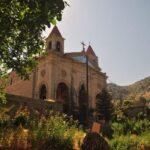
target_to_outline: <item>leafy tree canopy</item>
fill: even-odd
[[[57,20],[60,21],[62,17],[62,12],[65,7],[67,3],[63,0],[1,0],[0,3],[0,68],[4,67],[5,65],[5,69],[9,70],[10,69],[14,71],[20,76],[24,78],[28,78],[28,75],[31,70],[35,67],[36,63],[34,57],[42,51],[44,44],[44,42],[41,35],[42,31],[44,30],[46,26],[50,27],[51,23],[55,24]],[[1,74],[3,74],[3,72],[1,68],[0,70]]]
[[[44,47],[44,42],[41,35],[43,30],[45,30],[46,26],[50,27],[52,24],[56,24],[56,21],[60,21],[62,18],[62,12],[67,4],[64,0],[0,0],[0,100],[5,100],[5,94],[4,90],[7,82],[7,76],[8,70],[14,71],[21,77],[25,79],[29,78],[29,74],[33,69],[36,65],[35,56],[41,54]]]

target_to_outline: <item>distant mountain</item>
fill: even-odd
[[[150,76],[144,79],[134,83],[128,86],[120,86],[116,84],[112,83],[109,83],[107,89],[108,87],[108,91],[112,93],[113,100],[114,99],[132,99],[132,100],[136,99],[141,96],[145,97],[146,99],[150,99]]]

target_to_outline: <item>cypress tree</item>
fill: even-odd
[[[101,119],[105,118],[105,121],[109,121],[111,119],[113,107],[112,106],[111,100],[112,100],[111,96],[106,89],[102,89],[101,93],[98,94],[96,98],[96,111],[98,115],[99,119]]]
[[[98,115],[98,119],[101,120],[105,120],[105,122],[106,123],[102,124],[102,135],[108,138],[112,138],[113,130],[112,131],[110,121],[111,119],[113,110],[113,106],[111,102],[112,99],[111,96],[106,89],[104,89],[101,91],[102,92],[98,94],[96,98],[97,99],[96,104],[96,111]]]

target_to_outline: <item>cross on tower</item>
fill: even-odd
[[[83,47],[83,51],[85,51],[85,46],[87,45],[83,42],[81,42],[81,43]]]

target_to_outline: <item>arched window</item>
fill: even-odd
[[[56,49],[59,53],[61,49],[61,44],[58,40],[56,43]]]
[[[43,100],[47,98],[46,97],[47,92],[45,84],[43,84],[40,88],[39,98]]]
[[[69,93],[69,89],[67,85],[64,83],[62,82],[58,84],[57,89],[57,96],[56,97],[57,101],[64,103],[63,104],[63,111],[65,114],[69,114],[70,110],[70,105],[69,101],[70,103],[69,99],[70,101]]]
[[[52,49],[52,42],[50,41],[48,45],[48,48],[51,49]]]

